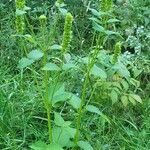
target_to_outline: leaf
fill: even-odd
[[[122,95],[121,100],[123,104],[124,107],[125,105],[125,108],[128,104],[129,103],[128,98],[127,96],[123,96]]]
[[[30,59],[23,57],[25,58],[23,58],[19,61],[18,68],[23,69],[32,64],[34,61]]]
[[[112,100],[112,104],[116,103],[118,100],[118,95],[116,91],[114,90],[112,90],[110,94],[111,100]]]
[[[90,11],[91,9],[92,14],[97,17],[100,17],[101,15],[97,10],[89,8]]]
[[[140,103],[142,103],[142,99],[140,98],[141,97],[135,94],[130,94],[131,97],[135,100]]]
[[[34,150],[64,150],[60,147],[61,146],[56,143],[53,143],[48,145],[41,141],[37,141],[37,142],[31,145],[30,148]]]
[[[75,94],[71,94],[71,97],[69,101],[67,102],[74,107],[76,109],[78,109],[80,106],[81,99],[77,96]]]
[[[59,71],[60,69],[56,64],[52,63],[47,63],[42,69],[42,70],[53,71]]]
[[[130,73],[126,67],[125,65],[120,62],[121,63],[117,63],[111,68],[113,69],[119,73],[122,77],[129,78],[130,77]]]
[[[62,69],[64,70],[68,70],[74,68],[76,68],[75,64],[69,63],[65,63],[67,64],[63,64]]]
[[[130,81],[129,82],[137,88],[140,86],[140,82],[134,79],[135,78],[130,78]]]
[[[92,105],[87,105],[86,110],[87,108],[87,111],[98,114],[99,116],[101,114],[100,110],[96,107]]]
[[[52,105],[53,107],[56,103],[61,102],[63,102],[69,99],[70,99],[71,95],[71,93],[65,91],[65,88],[64,83],[60,83],[54,84],[56,83],[51,83],[49,87],[49,101],[52,101]]]
[[[21,16],[27,13],[25,12],[27,11],[19,10],[21,9],[16,9],[16,16]]]
[[[121,20],[116,19],[110,19],[106,22],[109,23],[121,22],[119,21]]]
[[[127,81],[126,80],[122,80],[121,83],[123,86],[123,87],[125,90],[126,91],[129,89],[129,85]]]
[[[57,126],[63,126],[63,125],[65,122],[63,118],[62,118],[60,114],[55,112],[54,115],[54,119],[55,117],[54,122]]]
[[[51,46],[50,45],[50,49],[55,50],[53,49],[58,49],[59,50],[63,47],[61,45],[55,44]]]
[[[91,70],[91,74],[92,74],[97,77],[99,77],[103,79],[106,79],[107,77],[107,75],[105,71],[104,71],[100,68],[95,65],[94,65],[92,69]]]
[[[93,22],[93,29],[96,31],[100,32],[105,33],[105,29],[101,26],[95,22]]]
[[[117,32],[112,31],[108,30],[107,30],[104,32],[108,35],[119,35],[119,33]]]
[[[63,147],[67,146],[68,142],[69,144],[70,139],[74,137],[75,135],[76,130],[74,128],[68,127],[54,127],[52,131],[53,137],[53,142],[56,143],[57,143]]]
[[[79,140],[78,145],[79,147],[84,150],[94,150],[90,144],[88,143],[90,142],[80,141]]]
[[[59,8],[59,10],[64,17],[67,13],[67,10],[63,8]]]
[[[63,102],[68,100],[71,96],[72,95],[68,92],[65,92],[57,95],[56,94],[53,96],[52,103],[53,107],[56,103],[60,102]]]
[[[41,58],[41,56],[42,58],[44,54],[42,54],[44,53],[39,50],[33,50],[26,56],[30,59],[37,60]]]
[[[134,98],[130,95],[129,96],[129,100],[135,107],[136,103],[136,102]]]
[[[46,150],[47,148],[47,144],[45,144],[45,143],[41,141],[38,141],[36,142],[30,146],[31,149],[36,150]]]
[[[52,144],[54,143],[50,144],[49,144],[46,150],[63,150],[63,148],[58,144],[56,143]],[[45,150],[44,148],[43,150]]]

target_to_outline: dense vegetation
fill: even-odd
[[[1,0],[0,3],[0,150],[81,150],[150,150],[150,0],[47,0]]]

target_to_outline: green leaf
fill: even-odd
[[[124,96],[121,97],[121,100],[124,106],[126,107],[128,105],[129,101],[128,102],[128,97],[124,95]]]
[[[51,46],[50,49],[54,50],[55,49],[61,50],[62,48],[62,46],[57,44],[55,44]]]
[[[37,142],[31,145],[30,148],[34,150],[63,150],[60,145],[56,144],[58,143],[53,143],[48,145],[41,141],[37,141]]]
[[[52,83],[51,84],[49,87],[49,100],[52,101],[52,105],[54,106],[55,104],[59,102],[63,102],[69,99],[70,99],[71,95],[71,93],[65,91],[65,88],[64,83],[57,83],[56,85]]]
[[[99,116],[101,114],[100,110],[98,110],[100,109],[92,105],[87,105],[86,110],[87,108],[87,111],[98,114]]]
[[[65,63],[67,64],[63,64],[62,68],[64,69],[62,70],[69,70],[73,68],[76,68],[75,64],[69,63]]]
[[[55,94],[53,97],[52,102],[53,107],[56,103],[61,102],[68,101],[66,100],[70,99],[71,95],[69,92],[65,92],[63,93],[62,93],[58,95]]]
[[[63,148],[58,144],[56,143],[52,144],[54,143],[50,144],[49,144],[46,150],[63,150]],[[45,150],[44,148],[43,150]]]
[[[130,77],[130,73],[124,64],[120,63],[116,63],[113,67],[113,69],[119,73],[122,77],[129,78]]]
[[[23,69],[32,64],[34,61],[30,59],[23,57],[25,58],[23,58],[19,61],[18,68]]]
[[[41,56],[42,58],[44,54],[42,54],[44,53],[39,50],[33,50],[26,56],[30,59],[37,60],[41,58]]]
[[[63,118],[62,118],[60,114],[55,112],[54,115],[54,119],[55,117],[54,122],[57,126],[63,126],[63,125],[65,122]]]
[[[70,100],[67,102],[71,105],[76,109],[78,109],[80,106],[81,99],[77,96],[75,94],[71,94]]]
[[[104,32],[108,35],[119,35],[119,33],[117,32],[112,31],[108,30]]]
[[[97,10],[89,8],[90,11],[91,9],[92,14],[97,17],[100,17],[101,15]]]
[[[109,23],[121,22],[119,21],[121,20],[116,19],[110,19],[106,22]]]
[[[105,71],[104,71],[100,68],[95,65],[94,65],[92,69],[91,70],[91,74],[92,74],[96,77],[101,77],[99,78],[106,79],[107,77],[107,75]]]
[[[68,142],[69,144],[70,139],[74,137],[76,130],[74,128],[68,127],[54,127],[52,131],[53,131],[53,141],[54,143],[58,143],[58,144],[62,146],[60,147],[64,147],[67,146]]]
[[[53,71],[60,71],[60,69],[56,64],[52,63],[47,63],[42,69],[42,70]]]
[[[140,98],[141,97],[135,94],[130,94],[131,97],[135,100],[140,103],[142,103],[142,99]]]
[[[90,144],[88,143],[90,142],[80,141],[79,140],[78,145],[79,147],[84,150],[94,150]]]
[[[125,91],[127,91],[129,89],[129,85],[127,81],[126,80],[122,80],[121,83]]]
[[[63,8],[59,8],[59,10],[64,17],[67,13],[67,10]]]
[[[129,100],[135,107],[136,103],[136,102],[134,98],[130,95],[129,96]]]
[[[112,90],[110,94],[111,100],[112,100],[112,104],[116,103],[118,100],[118,95],[116,91],[114,90]]]
[[[41,141],[38,141],[36,142],[30,146],[31,149],[36,150],[46,150],[47,148],[47,144],[45,144],[45,143]]]
[[[16,10],[16,16],[21,16],[25,14],[27,12],[22,10],[16,9]]]
[[[105,33],[105,29],[101,26],[95,22],[93,22],[93,29],[96,31],[100,32]]]

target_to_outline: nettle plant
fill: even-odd
[[[113,17],[111,14],[113,7],[112,1],[108,0],[102,1],[101,6],[99,11],[90,8],[93,15],[92,19],[94,31],[92,44],[90,48],[91,52],[85,57],[80,58],[77,56],[72,57],[69,53],[69,49],[72,36],[72,30],[73,16],[65,8],[65,4],[61,0],[55,2],[56,11],[54,15],[52,23],[48,29],[48,19],[44,14],[39,17],[40,28],[38,37],[32,30],[32,25],[28,25],[31,30],[31,34],[24,34],[22,29],[21,32],[21,36],[26,42],[31,44],[35,48],[28,53],[19,62],[18,67],[21,69],[22,79],[26,69],[28,69],[32,71],[37,90],[40,94],[47,114],[48,130],[49,139],[47,143],[40,141],[38,141],[30,146],[31,149],[36,150],[46,150],[78,149],[78,147],[85,150],[93,150],[93,149],[89,142],[80,140],[81,139],[82,119],[86,111],[99,115],[107,120],[108,120],[106,116],[102,114],[102,113],[97,106],[91,104],[95,97],[97,96],[101,99],[101,93],[106,96],[106,99],[111,99],[113,104],[119,103],[121,102],[126,107],[130,101],[134,106],[138,100],[138,102],[142,103],[141,98],[136,93],[139,88],[139,82],[131,77],[130,73],[127,67],[129,64],[121,53],[121,42],[116,42],[113,55],[109,54],[108,50],[103,49],[111,46],[106,44],[112,36],[121,40],[121,36],[116,32],[115,23],[119,21]],[[58,25],[60,15],[61,16],[65,17],[65,21],[62,39],[61,40],[61,44],[56,43],[55,34],[57,31],[55,27]],[[74,88],[79,89],[79,93],[77,96],[72,88],[69,89],[70,84],[77,84],[68,78],[73,74],[80,75],[82,78],[82,85],[79,87],[74,86]],[[63,111],[68,105],[71,106],[75,113],[75,120],[70,120],[64,115]],[[38,74],[42,80],[38,81],[37,75]],[[16,28],[18,33],[18,25]],[[22,22],[20,26],[24,25]],[[34,64],[36,64],[35,69]],[[69,109],[67,113],[69,114]],[[36,75],[35,72],[38,72]]]

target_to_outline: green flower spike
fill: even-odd
[[[66,53],[67,50],[69,46],[71,39],[72,30],[70,29],[72,28],[73,16],[72,17],[71,13],[67,13],[65,20],[64,30],[63,35],[62,48],[62,52],[63,54]]]
[[[117,42],[115,46],[115,49],[114,54],[112,60],[112,64],[114,64],[118,61],[118,57],[121,53],[121,43],[119,42]]]
[[[16,29],[17,33],[22,34],[23,34],[25,27],[24,19],[24,15],[23,14],[21,15],[16,14],[15,25],[16,25]],[[25,7],[25,0],[17,0],[15,1],[16,7],[16,12],[18,10],[23,11],[23,10]]]

